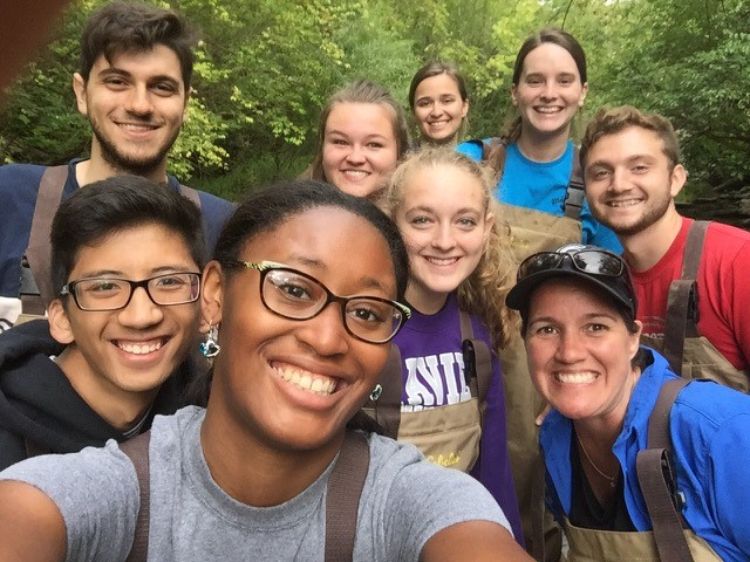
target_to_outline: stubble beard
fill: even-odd
[[[140,158],[133,157],[122,153],[113,142],[109,140],[94,119],[89,119],[92,130],[99,144],[102,157],[109,166],[120,172],[132,175],[148,177],[157,171],[165,161],[170,150],[179,135],[180,128],[176,129],[172,135],[157,150],[153,155],[147,155]]]
[[[619,225],[615,223],[610,223],[605,216],[597,212],[591,207],[592,214],[600,223],[609,228],[620,238],[627,238],[639,234],[650,227],[661,219],[667,213],[672,199],[668,194],[667,196],[651,202],[655,203],[650,208],[646,209],[643,215],[631,224]]]

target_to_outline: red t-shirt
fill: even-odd
[[[707,230],[697,278],[698,329],[735,368],[742,370],[750,368],[750,232],[712,221]],[[631,272],[638,303],[638,318],[643,324],[643,334],[663,336],[669,286],[672,281],[680,278],[687,235],[692,219],[683,218],[682,228],[666,253],[652,268],[642,272]]]

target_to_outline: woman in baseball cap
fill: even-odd
[[[517,284],[508,294],[506,304],[520,313],[532,382],[553,408],[542,424],[540,442],[546,467],[548,504],[568,537],[570,560],[747,560],[750,556],[750,520],[745,513],[750,501],[750,431],[750,397],[708,381],[684,381],[672,372],[663,356],[639,344],[641,323],[635,319],[637,303],[627,268],[621,257],[600,248],[575,244],[530,256],[519,266]]]

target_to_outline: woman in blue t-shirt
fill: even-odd
[[[495,195],[498,200],[515,208],[536,211],[537,214],[520,213],[506,217],[514,228],[514,237],[523,243],[514,244],[519,262],[535,251],[554,248],[566,242],[582,241],[620,252],[621,247],[614,233],[594,220],[583,200],[582,182],[576,186],[577,151],[570,137],[573,119],[584,102],[588,90],[585,52],[579,42],[571,34],[556,28],[545,28],[529,37],[522,45],[517,55],[512,78],[511,97],[517,116],[502,137],[462,143],[457,150],[476,159],[486,160],[499,174]],[[566,217],[574,220],[553,220],[549,217]]]

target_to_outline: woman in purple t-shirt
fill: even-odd
[[[495,351],[507,341],[509,328],[514,329],[512,313],[504,306],[504,297],[512,285],[514,268],[507,236],[495,220],[491,207],[492,179],[484,168],[470,159],[447,148],[428,148],[411,156],[396,169],[388,186],[386,205],[403,236],[409,253],[411,273],[406,297],[415,314],[394,340],[400,356],[402,380],[401,409],[397,438],[415,443],[432,462],[469,472],[487,487],[507,514],[520,543],[522,535],[517,503],[508,456],[503,389],[499,362]]]

